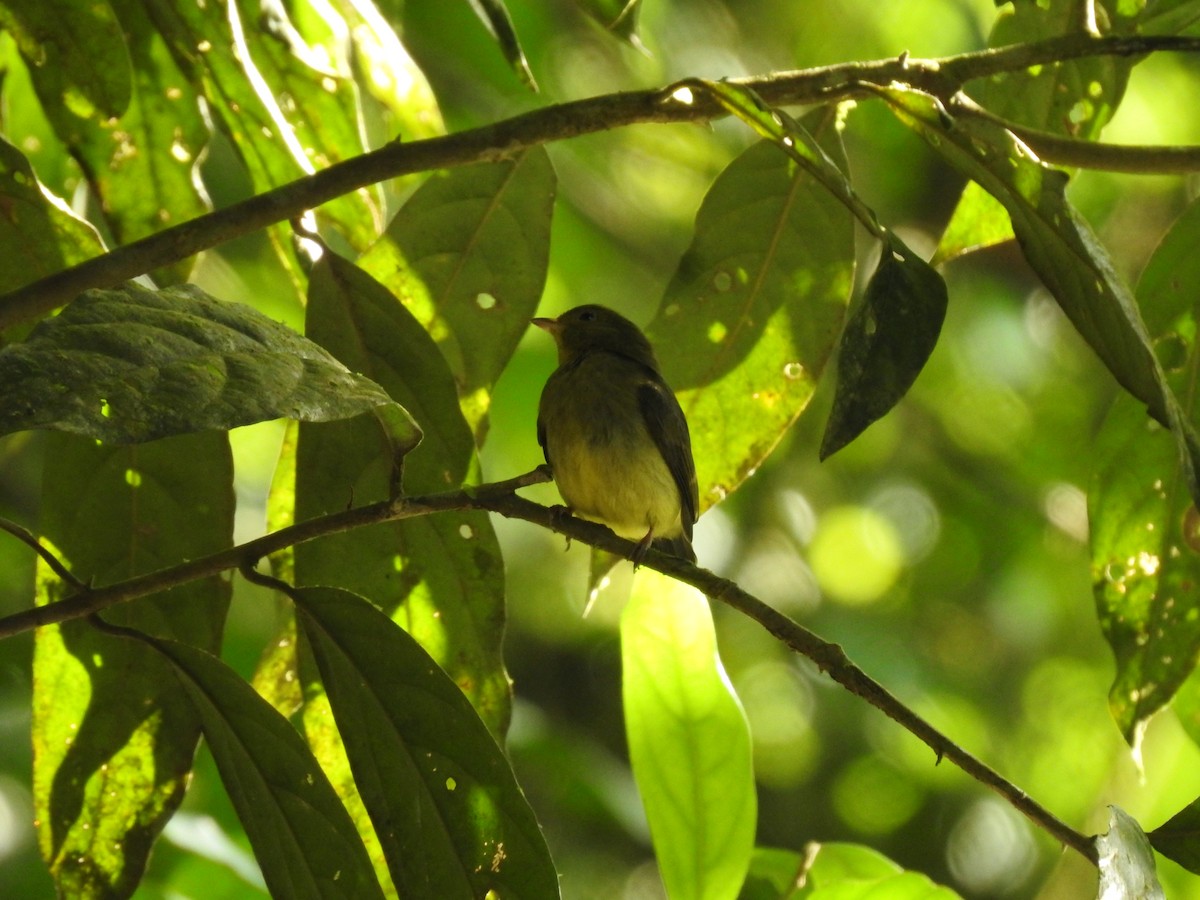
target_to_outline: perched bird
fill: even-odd
[[[690,542],[698,510],[698,491],[688,426],[678,402],[662,376],[649,341],[634,324],[617,313],[597,304],[573,308],[556,319],[536,318],[531,322],[551,334],[557,345],[559,366],[545,384],[539,403],[538,439],[565,503],[577,515],[606,525],[619,535],[640,542],[632,558],[638,564],[654,540],[667,552],[694,562],[696,558]]]

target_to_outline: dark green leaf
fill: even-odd
[[[637,20],[641,5],[640,0],[576,0],[577,4],[608,30],[628,41],[637,48],[641,48],[642,44],[637,34]]]
[[[1200,874],[1200,800],[1194,800],[1158,828],[1148,834],[1151,845],[1158,852],[1194,873]]]
[[[28,160],[12,145],[0,137],[0,252],[6,260],[21,260],[21,265],[0,265],[0,290],[9,291],[97,254],[104,250],[101,241],[90,224],[70,213],[65,206],[54,203],[42,190]]]
[[[38,630],[34,670],[34,791],[41,851],[64,897],[128,897],[138,885],[155,837],[182,801],[199,733],[199,721],[161,659],[145,647],[102,634],[83,620]],[[232,463],[226,435],[214,433],[181,437],[135,447],[111,447],[70,435],[52,435],[47,442],[42,503],[42,539],[64,559],[78,577],[103,585],[227,548],[232,540],[234,504]],[[105,614],[113,621],[215,650],[218,646],[230,594],[228,580],[214,577],[122,605]],[[39,573],[38,603],[54,603],[69,592],[48,570]]]
[[[558,879],[537,823],[500,748],[459,689],[412,638],[361,597],[330,587],[297,590],[298,617],[317,661],[358,786],[384,848],[394,881],[402,897],[479,898],[491,891],[510,899],[558,897]]]
[[[246,306],[218,301],[190,284],[157,292],[131,284],[114,291],[88,291],[56,317],[38,324],[25,342],[0,349],[0,434],[41,427],[82,434],[111,443],[143,442],[175,434],[234,427],[280,417],[319,420],[343,418],[393,403],[379,386],[347,370],[319,346]],[[419,441],[419,431],[410,423],[406,433],[396,434],[397,420],[392,417],[393,435],[403,450]]]
[[[853,286],[854,238],[852,216],[812,176],[768,141],[748,148],[721,173],[710,189],[698,213],[693,240],[666,290],[659,314],[647,328],[669,382],[677,390],[691,428],[702,507],[718,501],[756,470],[808,403],[837,336]],[[824,118],[809,120],[829,154],[840,154],[840,140],[832,116],[823,112]]]
[[[1137,822],[1118,807],[1110,806],[1109,830],[1096,838],[1100,875],[1098,897],[1116,897],[1131,900],[1164,900],[1163,890],[1158,881],[1151,843]]]
[[[903,397],[920,372],[936,344],[945,315],[948,299],[945,284],[940,275],[903,244],[889,237],[883,246],[879,264],[869,281],[862,302],[852,314],[843,334],[837,365],[837,385],[833,406],[823,437],[820,454],[822,460],[846,445],[876,420],[883,416]]]
[[[107,0],[85,3],[68,0],[6,0],[0,7],[0,22],[13,33],[29,66],[44,107],[66,106],[79,116],[111,118],[120,117],[129,105],[132,89],[132,75],[129,56],[120,24]]]
[[[669,897],[731,897],[745,878],[753,848],[757,808],[748,724],[717,654],[715,632],[707,599],[694,589],[655,572],[639,571],[633,595],[621,618],[622,692],[630,760],[650,825],[658,865]]]
[[[296,730],[246,683],[218,659],[181,643],[146,638],[147,642],[169,661],[202,722],[204,734],[231,800],[244,827],[273,898],[345,898],[355,900],[384,897],[349,815]]]
[[[1092,574],[1099,621],[1118,665],[1109,700],[1116,720],[1128,740],[1137,747],[1146,722],[1171,699],[1196,666],[1200,650],[1200,600],[1193,586],[1200,582],[1200,548],[1196,536],[1197,521],[1172,436],[1162,429],[1148,427],[1141,405],[1128,396],[1118,397],[1102,426],[1096,448],[1094,473],[1089,495]],[[1194,292],[1188,287],[1200,279],[1200,259],[1194,250],[1200,237],[1200,204],[1194,204],[1174,225],[1148,262],[1138,287],[1139,300],[1168,382],[1178,393],[1192,421],[1196,421],[1200,405],[1193,374],[1200,359],[1194,337],[1200,317]]]
[[[1170,426],[1185,463],[1187,484],[1194,499],[1200,498],[1195,474],[1198,449],[1193,433],[1154,355],[1146,329],[1130,290],[1116,273],[1105,248],[1065,198],[1066,174],[1039,163],[1011,133],[996,124],[976,118],[952,118],[934,97],[915,91],[892,87],[881,91],[899,118],[915,130],[937,151],[1004,204],[1026,259],[1088,344],[1125,389],[1148,406],[1153,417]]]
[[[537,84],[521,46],[510,15],[503,0],[467,0],[496,39],[507,62],[525,85],[533,91],[538,91]]]
[[[500,650],[504,622],[503,573],[499,548],[488,515],[477,512],[447,513],[436,516],[407,519],[313,541],[296,548],[296,574],[300,585],[335,584],[369,597],[419,640],[459,685],[495,733],[502,734],[508,723],[510,692]],[[393,295],[360,269],[328,252],[314,268],[310,280],[307,333],[354,369],[372,376],[413,413],[426,435],[422,445],[405,459],[405,487],[408,493],[451,489],[475,477],[474,441],[458,407],[455,386],[440,353],[428,334]],[[295,500],[297,520],[388,496],[389,459],[387,448],[370,421],[354,421],[301,427]]]
[[[510,358],[536,310],[546,280],[556,176],[545,150],[537,147],[503,162],[474,165],[436,174],[415,193],[391,223],[383,239],[360,260],[361,267],[390,289],[436,340],[455,377],[464,412],[472,428],[479,429],[490,403],[491,388]]]

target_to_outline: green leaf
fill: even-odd
[[[510,15],[503,0],[467,0],[497,41],[506,60],[523,83],[530,89],[536,92],[538,87],[521,46]]]
[[[46,428],[86,435],[110,443],[133,443],[208,429],[226,429],[283,416],[308,420],[339,419],[393,403],[379,386],[349,371],[317,345],[244,305],[220,302],[190,284],[157,292],[131,284],[120,289],[88,291],[57,316],[39,323],[25,342],[0,349],[0,434],[33,428]],[[397,434],[398,420],[392,417],[393,437],[404,451],[419,441],[419,431],[409,422],[406,432]]]
[[[746,874],[754,842],[756,803],[749,730],[744,713],[719,660],[711,615],[706,599],[697,591],[658,573],[642,570],[637,573],[633,595],[621,618],[622,691],[630,759],[646,812],[663,881],[670,897],[734,898]]]
[[[1167,703],[1194,670],[1200,657],[1200,600],[1193,587],[1200,579],[1200,542],[1197,537],[1197,520],[1172,436],[1161,429],[1149,428],[1139,403],[1124,395],[1115,401],[1101,429],[1097,443],[1089,506],[1093,582],[1099,621],[1116,659],[1117,673],[1109,697],[1114,717],[1129,742],[1137,747],[1147,720]],[[1149,333],[1155,336],[1155,348],[1169,383],[1177,390],[1193,422],[1200,413],[1200,398],[1193,381],[1200,356],[1195,340],[1200,314],[1194,293],[1187,287],[1200,279],[1200,260],[1194,250],[1200,237],[1200,204],[1193,204],[1174,224],[1146,266],[1137,290]]]
[[[363,598],[332,587],[296,590],[300,623],[316,658],[360,790],[383,845],[395,884],[403,897],[481,897],[491,891],[504,898],[558,897],[558,878],[536,821],[499,746],[459,689],[412,638]]]
[[[0,6],[0,23],[14,34],[27,61],[43,106],[47,109],[63,105],[81,116],[111,118],[121,117],[129,104],[132,91],[132,75],[129,56],[121,26],[108,2],[77,3],[70,0],[8,0]]]
[[[183,799],[199,732],[199,722],[162,660],[144,647],[100,633],[84,620],[38,629],[35,654],[32,740],[35,752],[33,788],[41,851],[63,897],[128,897],[138,885],[154,839]],[[185,436],[134,447],[110,447],[69,435],[53,435],[46,441],[41,537],[80,579],[104,585],[227,548],[232,542],[234,504],[232,463],[226,434]],[[229,580],[213,577],[116,607],[105,614],[112,621],[216,650],[230,597]],[[54,603],[71,592],[43,566],[38,579],[38,604]]]
[[[1163,855],[1196,874],[1200,874],[1200,800],[1194,800],[1159,827],[1147,835],[1153,848]]]
[[[1154,858],[1150,841],[1135,820],[1116,806],[1110,806],[1109,830],[1096,838],[1100,874],[1098,897],[1118,897],[1124,900],[1166,900],[1157,878]]]
[[[491,388],[512,355],[537,308],[546,279],[556,179],[546,151],[536,147],[506,161],[462,167],[433,175],[407,202],[376,246],[359,260],[362,268],[391,290],[430,333],[447,360],[457,382],[464,414],[472,427],[478,431],[489,407]]]
[[[246,683],[217,658],[177,642],[143,638],[169,661],[202,723],[204,734],[228,793],[250,841],[272,898],[345,898],[353,900],[383,897],[364,849],[344,807],[296,730]]]
[[[930,265],[938,266],[970,252],[1013,240],[1014,236],[1011,222],[1004,207],[975,181],[967,181],[950,221],[942,235]]]
[[[1115,271],[1105,248],[1065,198],[1066,174],[1037,162],[1012,134],[996,124],[974,118],[952,118],[935,98],[917,91],[893,87],[878,90],[901,120],[920,134],[936,151],[1004,204],[1026,259],[1072,323],[1124,389],[1147,405],[1155,419],[1170,425],[1186,467],[1189,490],[1195,500],[1200,497],[1195,475],[1198,450],[1196,439],[1152,351],[1150,340],[1133,296]]]
[[[868,284],[862,301],[850,316],[843,335],[837,364],[838,376],[834,402],[821,444],[820,455],[822,461],[857,437],[864,429],[888,412],[908,391],[935,347],[949,302],[945,284],[940,275],[902,243],[889,235],[883,246],[879,263]]]
[[[23,261],[21,265],[0,266],[0,290],[9,291],[104,251],[102,242],[90,224],[72,214],[65,205],[52,199],[41,187],[27,159],[12,145],[0,137],[0,253],[7,259]]]
[[[642,49],[642,44],[637,34],[637,20],[641,7],[640,0],[575,0],[576,4],[605,28],[625,40],[638,49]]]
[[[504,612],[504,577],[498,543],[487,514],[472,511],[401,520],[309,542],[296,548],[296,574],[299,585],[335,584],[370,598],[418,639],[459,685],[496,734],[504,733],[510,713],[510,691],[501,653]],[[408,493],[451,489],[476,477],[474,442],[459,409],[453,381],[431,337],[391,293],[356,266],[328,252],[311,272],[306,332],[355,370],[374,377],[419,420],[425,436],[420,448],[405,459],[404,486]],[[297,461],[296,520],[389,496],[390,455],[370,421],[353,421],[302,427]]]
[[[804,854],[770,848],[756,848],[749,875],[738,900],[877,900],[952,900],[958,896],[953,890],[935,884],[922,873],[904,871],[899,865],[869,847],[843,843],[809,844]]]
[[[1017,72],[1007,72],[971,82],[966,91],[997,116],[1031,127],[1085,140],[1095,140],[1112,117],[1123,96],[1135,59],[1097,55],[1054,64],[1032,66]],[[1083,4],[1027,2],[1019,0],[999,14],[988,41],[990,47],[1028,43],[1071,33],[1083,33],[1084,13]],[[1095,2],[1096,26],[1103,33],[1131,33],[1136,25],[1135,17],[1116,13],[1117,9],[1132,9],[1141,4]]]
[[[714,181],[697,215],[693,239],[668,287],[658,314],[647,329],[669,382],[677,391],[691,429],[703,508],[717,502],[757,469],[808,403],[839,333],[854,280],[854,223],[844,207],[795,162],[768,141],[743,151]],[[808,120],[829,153],[841,153],[835,120],[826,112],[824,118]]]

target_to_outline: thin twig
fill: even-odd
[[[309,520],[221,552],[160,571],[99,588],[85,588],[63,600],[0,619],[0,638],[41,626],[94,615],[103,609],[236,567],[249,579],[279,586],[252,568],[260,558],[288,546],[365,525],[455,510],[484,510],[533,523],[628,559],[638,545],[617,536],[603,526],[568,516],[515,495],[515,489],[550,480],[545,466],[531,472],[505,481],[436,494],[378,503]],[[1077,832],[925,721],[849,660],[840,646],[825,640],[740,588],[737,584],[686,561],[651,549],[641,564],[685,582],[750,617],[793,650],[808,658],[840,685],[875,706],[931,748],[939,761],[945,758],[984,785],[992,789],[1039,826],[1095,864],[1097,857],[1093,839]]]
[[[511,157],[528,148],[583,135],[641,123],[700,122],[727,115],[723,108],[706,96],[691,104],[672,101],[669,90],[655,89],[604,95],[538,109],[482,127],[410,143],[392,143],[222,209],[176,225],[0,296],[0,330],[48,313],[88,289],[110,287],[276,223],[292,219],[339,196],[401,175]],[[948,100],[968,82],[993,75],[1090,56],[1134,57],[1157,51],[1200,52],[1200,39],[1175,36],[1134,36],[1095,38],[1084,33],[930,60],[907,57],[850,63],[729,80],[752,89],[771,105],[825,103],[864,95],[864,85],[906,84]],[[1053,150],[1033,142],[1034,149],[1053,162]]]
[[[0,518],[0,529],[16,537],[35,551],[58,577],[76,589],[83,590],[87,588],[86,584],[75,576],[66,565],[60,560],[29,531],[23,527],[6,519]]]

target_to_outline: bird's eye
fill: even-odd
[[[592,311],[584,311],[579,316],[580,321],[591,321],[596,318],[596,314]]]

